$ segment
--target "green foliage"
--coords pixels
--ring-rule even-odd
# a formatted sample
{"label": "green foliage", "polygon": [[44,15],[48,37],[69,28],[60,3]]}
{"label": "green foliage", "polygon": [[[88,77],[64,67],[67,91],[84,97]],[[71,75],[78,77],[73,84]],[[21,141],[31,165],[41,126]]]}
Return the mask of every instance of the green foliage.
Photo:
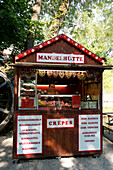
{"label": "green foliage", "polygon": [[98,1],[98,4],[97,1],[92,1],[93,5],[93,7],[90,3],[89,9],[93,12],[89,12],[89,10],[85,10],[81,9],[80,11],[76,12],[77,16],[75,19],[76,24],[73,24],[76,26],[70,28],[68,27],[65,32],[67,33],[67,32],[71,34],[73,39],[74,39],[87,48],[96,54],[101,57],[105,57],[109,61],[105,64],[111,64],[110,59],[112,62],[113,52],[113,42],[112,44],[113,36],[112,32],[113,28],[113,17],[112,2],[110,1],[106,1],[102,0],[104,1]]}
{"label": "green foliage", "polygon": [[[9,47],[12,43],[14,47],[13,54],[16,54],[24,50],[26,40],[29,30],[33,33],[33,39],[36,45],[41,42],[46,40],[49,38],[48,31],[52,37],[56,31],[58,34],[62,32],[69,35],[78,42],[87,48],[101,57],[105,57],[109,60],[107,64],[109,64],[112,56],[113,46],[112,40],[113,38],[112,29],[113,31],[113,19],[112,0],[90,0],[92,1],[86,0],[57,0],[43,0],[42,3],[40,16],[38,21],[30,20],[33,13],[32,9],[33,3],[34,5],[35,0],[0,0],[0,30],[1,28],[0,37],[1,37],[0,42],[0,50]],[[64,7],[68,1],[69,3],[69,7],[67,11],[65,11],[65,8],[61,6],[64,1]],[[50,29],[52,25],[54,29]]]}
{"label": "green foliage", "polygon": [[29,2],[31,1],[29,0],[3,0],[1,1],[0,2],[0,38],[0,49],[2,50],[10,46],[11,44],[18,49],[22,50],[24,46],[29,28],[30,23],[32,14],[32,7]]}
{"label": "green foliage", "polygon": [[107,92],[107,94],[112,92],[113,90],[113,70],[105,70],[103,74],[103,89],[106,94]]}

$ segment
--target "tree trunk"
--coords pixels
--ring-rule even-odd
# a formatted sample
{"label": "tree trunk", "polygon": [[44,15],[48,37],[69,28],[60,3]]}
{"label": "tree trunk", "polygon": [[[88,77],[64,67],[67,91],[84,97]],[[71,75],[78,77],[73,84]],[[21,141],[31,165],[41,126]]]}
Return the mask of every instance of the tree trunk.
{"label": "tree trunk", "polygon": [[58,35],[60,29],[62,25],[65,18],[67,12],[69,8],[69,6],[71,2],[71,0],[63,0],[58,10],[54,20],[53,20],[48,32],[47,36],[45,37],[48,38],[52,38],[50,37]]}
{"label": "tree trunk", "polygon": [[[33,14],[31,20],[32,21],[38,21],[39,19],[39,15],[41,10],[42,0],[35,0],[35,3],[33,5]],[[28,33],[25,45],[25,49],[23,50],[27,50],[33,47],[34,43],[34,32],[30,30],[29,29],[29,33]]]}

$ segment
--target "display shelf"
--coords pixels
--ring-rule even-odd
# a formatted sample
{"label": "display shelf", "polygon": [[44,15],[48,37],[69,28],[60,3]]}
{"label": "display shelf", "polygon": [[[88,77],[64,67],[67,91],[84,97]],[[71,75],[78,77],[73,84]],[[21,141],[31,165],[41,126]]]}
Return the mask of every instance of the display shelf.
{"label": "display shelf", "polygon": [[19,91],[31,92],[35,91],[35,89],[23,89],[23,88]]}
{"label": "display shelf", "polygon": [[92,82],[88,82],[83,85],[93,84],[97,84],[101,82],[99,81],[90,81]]}
{"label": "display shelf", "polygon": [[[71,97],[76,94],[70,94],[72,95],[68,94],[70,95],[66,94],[68,95],[61,94],[63,95],[59,94],[57,95],[40,95],[38,96],[45,97]],[[75,96],[80,96],[78,95],[77,95]]]}

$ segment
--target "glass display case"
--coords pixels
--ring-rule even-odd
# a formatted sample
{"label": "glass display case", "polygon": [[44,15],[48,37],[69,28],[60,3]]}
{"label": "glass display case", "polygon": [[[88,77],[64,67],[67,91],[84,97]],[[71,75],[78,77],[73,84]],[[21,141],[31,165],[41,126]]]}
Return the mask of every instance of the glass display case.
{"label": "glass display case", "polygon": [[36,105],[37,101],[36,103],[37,97],[36,98],[37,94],[36,81],[36,77],[37,76],[33,75],[29,77],[23,74],[20,74],[19,79],[19,90],[18,97],[19,95],[18,105],[19,109],[36,109],[37,107],[37,103]]}
{"label": "glass display case", "polygon": [[59,110],[64,109],[62,110],[74,108],[79,108],[80,110],[81,106],[81,99],[80,95],[67,95],[61,94],[63,95],[59,94],[61,95],[37,95],[38,97],[38,109],[41,110],[45,109],[50,110],[50,109],[54,110],[58,109]]}

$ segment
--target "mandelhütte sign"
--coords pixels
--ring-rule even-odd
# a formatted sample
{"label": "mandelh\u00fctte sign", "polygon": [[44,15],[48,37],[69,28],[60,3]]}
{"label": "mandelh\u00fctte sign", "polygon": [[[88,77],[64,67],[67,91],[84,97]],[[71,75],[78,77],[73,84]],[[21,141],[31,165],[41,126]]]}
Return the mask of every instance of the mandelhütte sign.
{"label": "mandelh\u00fctte sign", "polygon": [[84,55],[82,54],[73,54],[75,53],[71,54],[55,53],[36,53],[36,62],[41,63],[52,63],[63,64],[61,63],[66,64],[84,64]]}

